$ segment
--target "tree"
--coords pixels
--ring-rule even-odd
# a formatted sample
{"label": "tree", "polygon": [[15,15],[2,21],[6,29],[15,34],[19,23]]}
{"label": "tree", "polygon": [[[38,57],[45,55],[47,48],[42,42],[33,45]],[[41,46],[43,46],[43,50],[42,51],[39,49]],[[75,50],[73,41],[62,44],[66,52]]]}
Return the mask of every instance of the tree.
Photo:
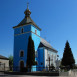
{"label": "tree", "polygon": [[75,63],[75,61],[71,50],[68,40],[65,45],[63,56],[61,63],[63,66],[68,67],[69,65],[69,68],[72,68]]}
{"label": "tree", "polygon": [[35,53],[34,42],[31,37],[30,35],[28,42],[28,46],[27,55],[27,67],[31,68],[30,69],[31,72],[31,70],[32,65],[35,65]]}
{"label": "tree", "polygon": [[9,58],[9,62],[10,70],[12,70],[13,64],[13,56],[10,55],[8,58]]}

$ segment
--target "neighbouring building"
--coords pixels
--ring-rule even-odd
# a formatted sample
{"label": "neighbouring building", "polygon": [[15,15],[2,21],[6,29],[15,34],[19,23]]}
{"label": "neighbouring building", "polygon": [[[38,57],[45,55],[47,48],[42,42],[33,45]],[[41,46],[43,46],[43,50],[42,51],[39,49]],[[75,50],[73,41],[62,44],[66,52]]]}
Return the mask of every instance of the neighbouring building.
{"label": "neighbouring building", "polygon": [[19,70],[23,68],[21,67],[26,67],[27,55],[28,41],[29,36],[31,36],[33,41],[34,41],[35,51],[35,60],[37,63],[38,64],[32,67],[32,71],[41,71],[45,69],[47,67],[49,67],[49,63],[48,60],[50,56],[50,61],[51,59],[50,64],[50,65],[53,64],[56,68],[57,53],[58,51],[53,48],[45,39],[41,38],[40,33],[41,35],[41,28],[39,28],[31,18],[30,16],[31,12],[27,6],[27,8],[25,12],[24,11],[25,16],[21,22],[16,26],[13,27],[14,31],[14,55],[13,70],[16,71],[21,71]]}
{"label": "neighbouring building", "polygon": [[9,69],[9,59],[8,58],[1,55],[0,56],[0,71],[8,71]]}

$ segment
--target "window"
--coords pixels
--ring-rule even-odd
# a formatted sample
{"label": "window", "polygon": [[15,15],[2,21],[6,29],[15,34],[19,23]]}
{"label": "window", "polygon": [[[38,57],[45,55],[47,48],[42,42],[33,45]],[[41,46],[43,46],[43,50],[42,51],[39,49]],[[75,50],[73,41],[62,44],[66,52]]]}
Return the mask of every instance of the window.
{"label": "window", "polygon": [[35,34],[37,34],[37,30],[35,30]]}
{"label": "window", "polygon": [[23,72],[24,65],[24,61],[20,61],[20,72]]}
{"label": "window", "polygon": [[21,30],[21,33],[25,32],[24,31],[23,27]]}
{"label": "window", "polygon": [[38,65],[38,63],[39,62],[35,61],[35,64]]}
{"label": "window", "polygon": [[38,53],[39,52],[35,51],[35,57],[38,57]]}
{"label": "window", "polygon": [[55,56],[55,61],[56,59],[56,54]]}
{"label": "window", "polygon": [[0,65],[1,67],[1,63],[0,61]]}
{"label": "window", "polygon": [[54,60],[56,60],[56,54],[54,57]]}
{"label": "window", "polygon": [[24,51],[21,51],[20,53],[20,57],[23,57],[24,55]]}
{"label": "window", "polygon": [[43,65],[42,61],[41,64],[42,65]]}
{"label": "window", "polygon": [[51,56],[52,58],[53,60],[53,55]]}
{"label": "window", "polygon": [[47,56],[47,59],[49,59],[50,55],[49,57],[49,53]]}

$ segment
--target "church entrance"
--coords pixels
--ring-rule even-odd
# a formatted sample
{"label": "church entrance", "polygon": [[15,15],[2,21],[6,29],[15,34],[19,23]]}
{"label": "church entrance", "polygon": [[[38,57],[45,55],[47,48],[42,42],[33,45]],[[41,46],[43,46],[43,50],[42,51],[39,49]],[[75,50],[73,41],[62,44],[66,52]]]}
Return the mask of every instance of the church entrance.
{"label": "church entrance", "polygon": [[24,68],[24,61],[20,61],[20,72],[23,72]]}

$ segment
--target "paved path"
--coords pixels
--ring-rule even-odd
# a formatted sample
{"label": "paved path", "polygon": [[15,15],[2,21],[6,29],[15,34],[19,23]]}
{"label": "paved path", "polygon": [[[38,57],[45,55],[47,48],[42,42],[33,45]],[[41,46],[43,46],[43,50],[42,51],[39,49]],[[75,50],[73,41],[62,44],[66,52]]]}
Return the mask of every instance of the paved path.
{"label": "paved path", "polygon": [[35,76],[23,75],[11,75],[5,74],[2,72],[0,72],[0,77],[77,77],[77,72],[71,72],[71,75],[69,76]]}
{"label": "paved path", "polygon": [[70,76],[31,76],[27,75],[29,76],[25,75],[1,75],[0,77],[72,77]]}
{"label": "paved path", "polygon": [[1,76],[0,77],[69,77],[67,76],[33,76],[21,75],[6,75],[4,76],[5,75]]}
{"label": "paved path", "polygon": [[77,76],[76,76],[72,74],[72,76],[35,76],[23,75],[7,75],[0,73],[0,77],[77,77]]}

